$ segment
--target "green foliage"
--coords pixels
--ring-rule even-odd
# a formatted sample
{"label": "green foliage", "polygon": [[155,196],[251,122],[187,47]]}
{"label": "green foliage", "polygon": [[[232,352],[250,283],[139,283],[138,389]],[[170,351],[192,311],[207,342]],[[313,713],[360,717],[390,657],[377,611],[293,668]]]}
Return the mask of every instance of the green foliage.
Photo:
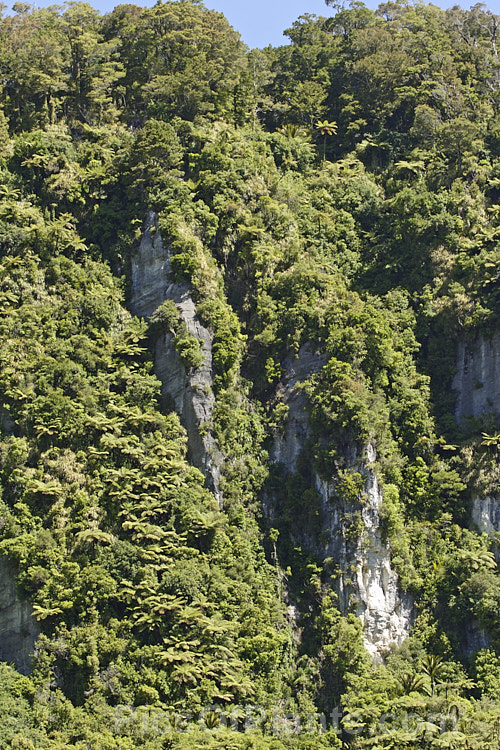
{"label": "green foliage", "polygon": [[151,336],[156,337],[170,333],[173,337],[175,347],[182,361],[186,367],[196,369],[203,363],[204,358],[201,349],[201,344],[194,334],[189,331],[185,322],[181,320],[179,312],[175,304],[172,300],[166,300],[156,309],[150,319],[149,332]]}
{"label": "green foliage", "polygon": [[[168,1],[150,8],[122,5],[104,17],[84,2],[39,10],[18,3],[0,22],[0,549],[17,566],[17,582],[42,630],[29,678],[1,665],[2,746],[121,750],[199,747],[265,749],[340,747],[341,739],[331,730],[320,735],[317,713],[342,703],[342,742],[355,748],[465,747],[487,750],[498,742],[499,585],[495,541],[469,527],[471,500],[496,494],[499,482],[497,414],[457,426],[452,384],[458,340],[471,342],[498,329],[499,143],[496,16],[478,4],[469,11],[395,1],[372,10],[357,2],[345,9],[330,1],[331,17],[302,16],[287,31],[290,45],[248,52],[225,18],[196,0]],[[171,299],[162,302],[147,324],[131,317],[124,307],[124,278],[148,210],[154,210],[175,279],[192,297],[200,320],[213,337],[213,412],[203,428],[221,454],[221,508],[187,455],[185,431],[175,413],[163,413],[147,344],[170,335],[186,368],[201,367],[204,353]],[[369,476],[382,487],[381,525],[401,587],[416,599],[413,635],[375,668],[367,657],[351,587],[358,571],[333,549],[329,520],[341,511],[347,553],[363,554],[366,493]],[[261,707],[268,712],[250,733],[244,730],[244,706]],[[288,712],[315,731],[286,734]],[[282,440],[301,443],[292,460],[278,449]],[[270,461],[269,455],[284,455],[289,467]]]}
{"label": "green foliage", "polygon": [[500,660],[497,654],[487,649],[482,649],[475,654],[474,663],[474,670],[478,686],[481,690],[482,694],[496,701],[499,699],[500,683]]}
{"label": "green foliage", "polygon": [[399,576],[400,582],[403,589],[417,591],[421,588],[424,582],[415,569],[412,557],[410,536],[404,522],[403,509],[398,488],[392,484],[385,484],[383,488],[383,501],[380,514],[384,529],[390,545],[392,563]]}
{"label": "green foliage", "polygon": [[[207,702],[241,701],[256,692],[248,666],[251,658],[245,639],[235,640],[240,631],[252,632],[255,614],[241,608],[235,591],[223,609],[217,604],[237,582],[230,579],[246,557],[248,597],[255,587],[272,598],[273,578],[262,557],[253,561],[256,527],[240,530],[219,513],[200,473],[186,463],[185,437],[176,416],[158,412],[159,383],[153,378],[141,341],[146,329],[123,312],[118,285],[102,264],[88,261],[84,267],[59,255],[45,268],[34,255],[14,264],[4,259],[3,285],[14,292],[32,276],[37,282],[2,319],[2,399],[10,419],[27,437],[5,436],[2,442],[2,479],[9,502],[4,504],[1,549],[19,564],[19,581],[45,634],[41,640],[33,678],[44,685],[55,669],[59,688],[73,704],[82,704],[88,691],[106,700],[201,707]],[[278,601],[269,620],[269,608],[258,615],[266,630],[269,650],[280,648],[274,624],[281,617]],[[157,313],[155,325],[176,325],[175,310],[165,304]],[[216,564],[221,536],[236,545],[234,563],[226,552]],[[25,326],[24,345],[12,360],[20,324]],[[186,335],[180,325],[177,336]]]}
{"label": "green foliage", "polygon": [[0,666],[1,679],[0,684],[0,704],[2,708],[3,719],[0,730],[0,740],[5,747],[23,747],[34,748],[36,743],[42,743],[45,735],[42,728],[37,725],[36,717],[31,709],[35,688],[29,678],[20,675],[11,667],[3,663]]}

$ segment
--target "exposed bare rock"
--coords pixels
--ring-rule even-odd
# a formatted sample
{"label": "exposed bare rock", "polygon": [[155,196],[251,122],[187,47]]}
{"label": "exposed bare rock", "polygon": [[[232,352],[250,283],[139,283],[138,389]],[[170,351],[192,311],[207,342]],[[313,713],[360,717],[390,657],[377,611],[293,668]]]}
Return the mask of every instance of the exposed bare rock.
{"label": "exposed bare rock", "polygon": [[169,248],[164,246],[158,226],[158,216],[153,212],[148,212],[143,235],[139,248],[131,257],[131,291],[130,306],[133,314],[148,319],[165,300],[172,300],[176,305],[182,319],[190,333],[194,335],[200,344],[204,362],[196,369],[186,369],[175,347],[172,334],[168,333],[159,337],[154,344],[155,371],[162,384],[162,393],[177,411],[187,431],[189,455],[192,463],[204,473],[207,483],[219,502],[221,501],[219,486],[222,457],[211,430],[214,397],[212,391],[212,335],[202,324],[197,315],[189,284],[176,282],[171,271]]}
{"label": "exposed bare rock", "polygon": [[283,378],[279,386],[277,396],[288,406],[288,413],[282,436],[275,440],[270,452],[271,461],[282,463],[291,474],[295,470],[296,462],[310,433],[310,426],[306,394],[296,385],[322,369],[326,361],[324,356],[314,351],[305,344],[300,350],[297,357],[290,356],[286,358],[283,364]]}
{"label": "exposed bare rock", "polygon": [[0,407],[0,430],[6,434],[11,435],[15,434],[16,426],[9,413],[4,407]]}
{"label": "exposed bare rock", "polygon": [[500,332],[487,339],[482,337],[471,343],[462,340],[458,345],[457,360],[457,370],[452,385],[457,394],[455,413],[457,420],[461,421],[468,416],[478,417],[484,414],[493,412],[500,415]]}
{"label": "exposed bare rock", "polygon": [[472,519],[478,530],[489,535],[492,535],[500,531],[500,502],[498,498],[493,496],[487,496],[483,498],[474,498],[472,506]]}
{"label": "exposed bare rock", "polygon": [[[337,496],[335,476],[327,482],[317,477],[317,488],[323,500],[327,543],[324,553],[325,557],[334,557],[338,562],[341,572],[339,583],[339,601],[344,610],[353,609],[362,621],[366,649],[376,658],[393,644],[400,645],[408,635],[413,618],[413,602],[411,597],[402,593],[399,588],[397,575],[391,565],[389,545],[382,539],[380,513],[383,497],[375,472],[370,466],[376,458],[373,448],[368,444],[365,456],[356,460],[354,452],[349,461],[349,468],[360,473],[364,478],[364,490],[361,504],[345,502]],[[361,533],[350,540],[350,527],[357,514],[361,519]]]}
{"label": "exposed bare rock", "polygon": [[134,315],[148,319],[157,308],[166,298],[166,291],[168,275],[170,271],[169,255],[163,244],[158,227],[158,216],[151,210],[146,217],[142,239],[137,252],[133,254],[132,259],[131,289],[130,302],[131,310]]}
{"label": "exposed bare rock", "polygon": [[33,611],[31,605],[20,597],[17,589],[13,567],[5,557],[0,557],[0,660],[13,663],[18,670],[24,674],[29,674],[31,663],[31,657],[36,639],[39,634],[38,624],[32,615]]}
{"label": "exposed bare rock", "polygon": [[[388,544],[383,541],[380,524],[380,509],[383,497],[375,472],[371,467],[376,458],[372,446],[367,446],[366,455],[360,457],[353,445],[345,447],[343,459],[346,467],[360,473],[364,479],[363,501],[354,503],[347,502],[338,497],[336,490],[337,481],[334,473],[326,481],[313,472],[316,489],[322,498],[323,518],[322,539],[326,540],[322,548],[314,550],[324,558],[333,557],[341,572],[338,585],[339,602],[342,609],[353,611],[359,616],[363,624],[365,643],[368,651],[376,658],[393,644],[400,645],[408,635],[413,616],[413,603],[411,598],[400,593],[397,574],[392,570]],[[272,460],[281,462],[290,474],[296,470],[298,459],[311,432],[307,401],[304,391],[296,387],[299,382],[305,380],[324,366],[325,358],[304,345],[296,358],[288,358],[283,365],[284,376],[278,390],[281,399],[288,407],[288,415],[282,432],[276,436],[270,453]],[[361,534],[353,536],[351,530],[353,520],[357,515],[361,521]]]}

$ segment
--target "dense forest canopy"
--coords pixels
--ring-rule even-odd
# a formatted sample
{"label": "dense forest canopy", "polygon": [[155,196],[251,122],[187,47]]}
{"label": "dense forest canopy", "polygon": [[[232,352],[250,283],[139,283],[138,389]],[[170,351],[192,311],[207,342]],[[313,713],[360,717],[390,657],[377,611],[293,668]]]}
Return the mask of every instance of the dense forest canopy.
{"label": "dense forest canopy", "polygon": [[[303,14],[287,32],[289,45],[249,51],[223,16],[195,0],[160,1],[150,10],[123,3],[104,16],[82,1],[41,9],[19,2],[0,21],[0,546],[39,631],[29,675],[0,662],[0,746],[58,750],[353,748],[464,748],[492,750],[499,741],[500,693],[498,533],[482,534],[472,521],[473,500],[498,497],[500,428],[494,404],[482,414],[457,420],[453,384],[458,346],[491,339],[498,332],[500,312],[500,67],[497,44],[499,18],[480,3],[467,10],[397,0],[371,10],[357,0],[345,5],[326,0],[324,18]],[[207,426],[220,448],[222,502],[218,503],[188,451],[186,429],[165,398],[154,372],[153,354],[159,334],[170,336],[187,371],[194,373],[204,360],[197,343],[168,299],[148,321],[130,314],[130,270],[148,212],[153,212],[177,282],[188,285],[200,319],[213,338],[213,419]],[[402,594],[414,603],[410,636],[373,660],[367,652],[355,606],[341,603],[338,582],[355,573],[325,553],[325,513],[317,483],[335,480],[336,501],[357,509],[349,520],[347,550],[363,540],[364,469],[347,460],[353,452],[366,459],[368,449],[383,498],[380,520]],[[286,425],[289,404],[283,397],[290,366],[306,350],[322,363],[297,386],[308,404],[308,436],[293,471],[271,457]]]}

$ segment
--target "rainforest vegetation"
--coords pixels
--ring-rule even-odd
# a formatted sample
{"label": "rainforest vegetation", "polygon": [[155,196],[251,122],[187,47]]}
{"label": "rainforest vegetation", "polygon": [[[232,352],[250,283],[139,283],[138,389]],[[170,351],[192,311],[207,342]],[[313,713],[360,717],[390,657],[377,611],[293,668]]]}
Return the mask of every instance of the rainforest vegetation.
{"label": "rainforest vegetation", "polygon": [[[29,675],[0,663],[0,747],[37,750],[286,749],[497,748],[500,736],[500,596],[497,537],[479,533],[471,519],[471,500],[498,492],[500,435],[495,413],[456,422],[452,384],[458,343],[490,336],[498,329],[500,310],[500,62],[497,51],[499,18],[480,3],[467,10],[397,0],[370,11],[362,2],[325,3],[325,17],[302,15],[288,31],[283,47],[248,50],[223,16],[195,0],[160,1],[150,10],[123,3],[105,16],[80,1],[38,10],[22,1],[0,19],[0,553],[8,559],[22,597],[31,603],[39,633]],[[323,510],[310,476],[338,476],[338,493],[360,499],[363,477],[344,460],[351,445],[376,451],[375,470],[384,495],[381,520],[401,589],[415,602],[411,635],[374,662],[365,649],[360,620],[338,600],[339,561],[320,555]],[[213,429],[222,453],[222,507],[190,461],[185,428],[161,398],[150,345],[159,326],[172,330],[185,365],[196,370],[203,356],[168,301],[149,322],[129,313],[130,258],[140,242],[146,212],[154,210],[177,277],[189,282],[200,318],[213,335]],[[321,356],[325,366],[303,382],[312,427],[295,474],[268,458],[273,441],[283,428],[288,406],[279,396],[286,365],[306,346]],[[364,534],[356,517],[350,534]]]}

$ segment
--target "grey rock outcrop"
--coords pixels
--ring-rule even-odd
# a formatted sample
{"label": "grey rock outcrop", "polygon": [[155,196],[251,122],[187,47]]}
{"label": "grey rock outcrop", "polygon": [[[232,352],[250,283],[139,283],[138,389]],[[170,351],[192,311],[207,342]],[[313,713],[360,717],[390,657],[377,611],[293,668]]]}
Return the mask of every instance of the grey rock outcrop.
{"label": "grey rock outcrop", "polygon": [[158,216],[151,210],[146,217],[143,235],[138,250],[132,255],[130,307],[133,314],[148,319],[157,308],[166,298],[165,294],[170,270],[169,254],[163,243],[158,226]]}
{"label": "grey rock outcrop", "polygon": [[301,347],[297,357],[288,356],[283,363],[283,377],[278,387],[277,395],[288,408],[288,412],[281,436],[276,438],[270,452],[271,461],[282,463],[291,474],[295,470],[297,460],[310,433],[310,426],[306,395],[297,385],[322,369],[325,363],[324,356],[314,351],[306,345]]}
{"label": "grey rock outcrop", "polygon": [[[314,550],[325,559],[330,557],[335,560],[341,572],[338,581],[339,602],[342,609],[356,612],[362,621],[366,648],[376,659],[393,644],[400,645],[409,633],[413,615],[413,603],[410,597],[402,594],[399,589],[397,575],[391,566],[390,551],[387,543],[383,541],[380,520],[380,509],[383,497],[375,472],[371,466],[375,460],[375,450],[368,444],[365,456],[358,456],[354,446],[344,448],[344,466],[360,473],[364,480],[363,500],[355,503],[347,502],[337,496],[335,475],[326,481],[313,472],[315,487],[322,499],[323,525],[321,537],[324,541],[322,548]],[[278,389],[279,397],[289,407],[286,421],[281,433],[276,435],[270,454],[272,461],[281,462],[289,473],[296,471],[298,459],[311,432],[306,395],[296,384],[322,369],[325,358],[306,346],[301,348],[297,358],[288,358],[283,365],[284,376]],[[357,515],[361,520],[361,533],[353,538],[349,528]],[[266,511],[272,515],[272,509],[268,498]]]}
{"label": "grey rock outcrop", "polygon": [[455,410],[455,416],[459,422],[469,416],[477,417],[492,412],[500,415],[500,332],[488,339],[480,338],[472,343],[464,341],[459,342],[458,348],[456,373],[453,380],[452,385],[457,394]]}
{"label": "grey rock outcrop", "polygon": [[[497,497],[491,496],[475,497],[472,502],[472,511],[471,516],[473,524],[480,533],[485,533],[492,536],[500,531],[500,503]],[[478,650],[491,647],[491,636],[480,624],[477,620],[473,620],[466,623],[462,633],[461,650],[465,658],[470,659]],[[494,548],[497,564],[500,564],[500,552],[497,545]]]}
{"label": "grey rock outcrop", "polygon": [[4,407],[0,407],[0,430],[8,435],[13,435],[15,432],[15,428],[16,426],[9,413]]}
{"label": "grey rock outcrop", "polygon": [[477,497],[473,499],[472,508],[472,520],[479,532],[485,533],[491,535],[500,532],[500,502],[498,498],[493,496],[484,497]]}
{"label": "grey rock outcrop", "polygon": [[[335,476],[328,481],[316,477],[316,486],[322,498],[327,542],[323,556],[336,558],[341,572],[338,591],[341,608],[354,611],[362,622],[366,649],[376,659],[393,644],[400,645],[408,635],[413,618],[413,602],[411,597],[402,593],[399,588],[397,575],[391,565],[389,544],[383,540],[380,517],[383,495],[375,472],[370,466],[375,460],[375,453],[371,445],[367,445],[365,457],[357,458],[354,449],[348,460],[348,468],[360,473],[364,480],[364,486],[360,503],[346,502],[337,496]],[[349,540],[351,524],[356,516],[360,519],[361,532]]]}
{"label": "grey rock outcrop", "polygon": [[203,358],[202,364],[194,370],[186,369],[175,347],[173,335],[169,333],[159,336],[154,345],[154,357],[155,371],[162,385],[162,395],[173,405],[187,431],[189,456],[193,464],[204,473],[208,485],[220,504],[220,468],[222,457],[211,429],[214,398],[212,391],[212,335],[202,324],[197,315],[189,283],[175,282],[171,269],[169,249],[164,245],[158,226],[158,217],[152,210],[147,216],[141,243],[131,259],[131,284],[130,307],[133,314],[148,319],[165,300],[173,300],[187,329],[198,340]]}
{"label": "grey rock outcrop", "polygon": [[28,674],[30,670],[31,660],[35,642],[39,634],[38,624],[32,615],[33,611],[31,606],[27,601],[23,601],[19,595],[16,584],[14,571],[8,560],[4,557],[0,557],[0,660],[13,663],[21,673]]}
{"label": "grey rock outcrop", "polygon": [[[500,415],[500,333],[498,332],[489,338],[480,337],[474,342],[459,341],[457,356],[457,370],[452,383],[453,388],[456,392],[455,416],[458,422],[464,421],[467,417],[478,417],[488,414]],[[479,532],[492,536],[500,531],[500,502],[499,497],[488,495],[483,497],[477,496],[472,499],[471,518],[472,523]],[[462,649],[465,657],[469,658],[479,650],[492,646],[490,637],[477,621],[468,624],[463,632],[464,640]],[[500,562],[498,546],[495,551],[497,562]]]}
{"label": "grey rock outcrop", "polygon": [[461,649],[462,654],[466,659],[470,659],[477,652],[482,649],[491,648],[491,638],[487,632],[483,629],[477,621],[472,621],[465,625],[461,633],[462,638]]}

